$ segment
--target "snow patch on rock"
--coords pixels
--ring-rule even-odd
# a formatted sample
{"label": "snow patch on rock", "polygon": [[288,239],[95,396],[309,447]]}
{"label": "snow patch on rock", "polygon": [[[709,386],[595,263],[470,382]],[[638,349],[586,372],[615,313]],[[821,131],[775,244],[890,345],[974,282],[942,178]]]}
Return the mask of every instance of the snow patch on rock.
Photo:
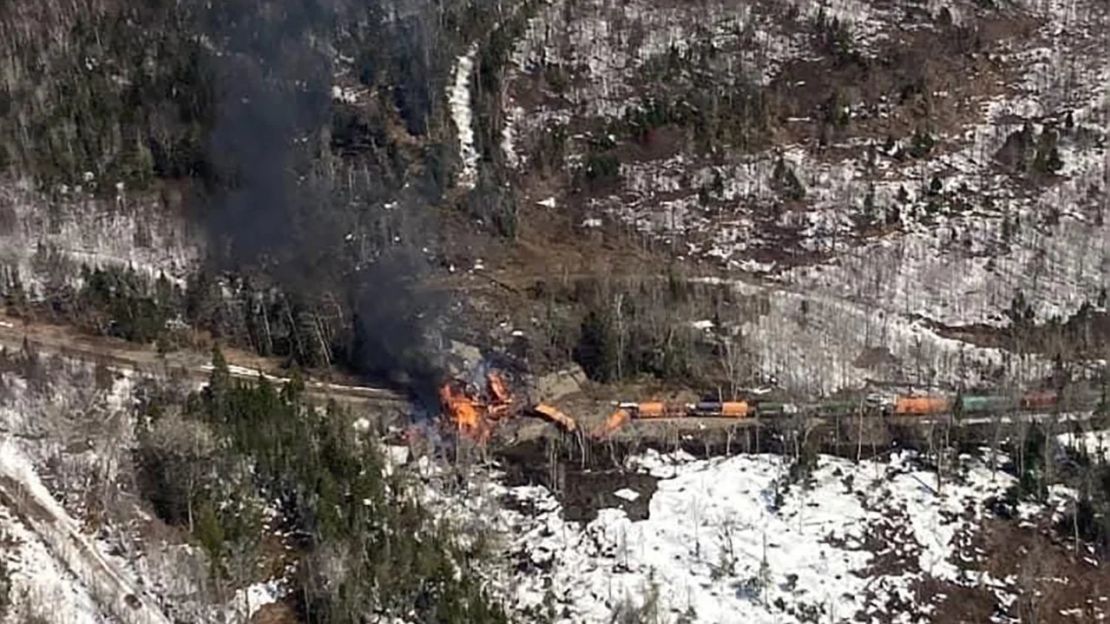
{"label": "snow patch on rock", "polygon": [[468,51],[457,59],[453,75],[453,79],[448,88],[447,97],[451,114],[458,136],[460,156],[463,163],[458,182],[463,188],[474,188],[477,181],[477,170],[478,154],[475,143],[470,87],[475,57],[478,49],[476,44],[470,47]]}

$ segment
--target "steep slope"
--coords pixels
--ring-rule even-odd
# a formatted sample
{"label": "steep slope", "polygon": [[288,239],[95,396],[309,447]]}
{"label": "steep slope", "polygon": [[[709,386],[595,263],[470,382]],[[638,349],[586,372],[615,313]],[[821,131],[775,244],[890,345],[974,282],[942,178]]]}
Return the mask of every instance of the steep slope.
{"label": "steep slope", "polygon": [[[1101,3],[742,3],[723,1],[685,5],[649,2],[552,2],[540,6],[517,41],[505,82],[504,145],[526,196],[570,216],[582,237],[602,236],[620,246],[636,244],[613,233],[635,229],[658,256],[708,264],[743,282],[738,296],[767,302],[768,313],[728,312],[725,324],[742,330],[742,348],[759,371],[798,393],[829,393],[874,381],[944,387],[987,385],[1006,379],[1031,381],[1044,374],[1044,362],[982,349],[936,327],[1010,327],[1015,304],[1037,323],[1063,322],[1086,305],[1104,306],[1110,278],[1110,228],[1107,224],[1108,13]],[[867,353],[884,353],[882,365],[868,364]]]}
{"label": "steep slope", "polygon": [[[1067,548],[1046,545],[1042,528],[1071,504],[1075,491],[1055,488],[1047,506],[1021,504],[1021,521],[1000,519],[997,514],[1016,478],[989,466],[1006,464],[1006,457],[985,451],[953,458],[943,478],[921,463],[923,457],[908,451],[859,462],[820,455],[811,472],[799,471],[781,456],[745,455],[700,460],[682,453],[631,457],[623,474],[610,473],[607,480],[594,479],[592,514],[583,517],[569,506],[569,492],[532,485],[505,485],[506,477],[495,473],[488,482],[476,475],[469,490],[444,501],[449,506],[463,505],[473,513],[474,530],[496,527],[505,535],[504,552],[515,572],[501,581],[513,605],[532,617],[554,622],[600,621],[717,622],[782,622],[859,621],[924,622],[970,621],[1013,622],[1035,612],[1046,621],[1068,621],[1075,613],[1096,620],[1107,615],[1106,574],[1094,561],[1071,566]],[[1037,605],[1032,591],[1045,585],[1014,572],[1052,561],[1058,582],[1078,587],[1057,593],[1049,604]],[[1011,535],[1013,558],[1004,564],[994,542],[1001,534]]]}

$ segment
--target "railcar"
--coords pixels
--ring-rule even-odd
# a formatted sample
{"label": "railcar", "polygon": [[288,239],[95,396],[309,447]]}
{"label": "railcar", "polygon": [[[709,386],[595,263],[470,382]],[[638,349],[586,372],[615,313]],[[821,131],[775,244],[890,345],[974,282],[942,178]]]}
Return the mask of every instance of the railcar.
{"label": "railcar", "polygon": [[1017,406],[1016,400],[1012,397],[1001,395],[968,395],[961,397],[960,404],[962,411],[967,414],[1009,411]]}
{"label": "railcar", "polygon": [[789,416],[797,413],[798,409],[793,403],[766,401],[757,403],[755,409],[756,413],[762,418],[772,418]]}
{"label": "railcar", "polygon": [[818,413],[823,416],[836,417],[856,416],[860,411],[862,406],[860,402],[856,401],[849,401],[840,400],[821,403],[818,407]]}
{"label": "railcar", "polygon": [[637,417],[646,419],[655,418],[664,418],[670,415],[671,410],[668,410],[667,405],[662,402],[654,401],[652,402],[643,402],[636,404],[635,408]]}
{"label": "railcar", "polygon": [[906,416],[921,415],[930,415],[948,412],[951,408],[952,402],[948,397],[925,395],[921,396],[900,396],[896,397],[893,410],[893,414]]}
{"label": "railcar", "polygon": [[1033,409],[1031,410],[1051,408],[1056,405],[1059,397],[1056,391],[1049,390],[1045,391],[1036,391],[1027,393],[1021,397],[1021,407],[1024,409]]}
{"label": "railcar", "polygon": [[690,415],[698,417],[711,417],[744,418],[752,415],[755,411],[749,403],[745,401],[726,401],[724,402],[700,402],[691,406]]}

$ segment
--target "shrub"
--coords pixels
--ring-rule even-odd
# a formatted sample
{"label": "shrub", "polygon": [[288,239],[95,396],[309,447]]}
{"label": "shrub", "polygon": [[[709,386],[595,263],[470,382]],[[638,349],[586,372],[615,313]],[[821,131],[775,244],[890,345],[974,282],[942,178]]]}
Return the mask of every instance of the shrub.
{"label": "shrub", "polygon": [[591,152],[586,158],[584,166],[585,178],[588,183],[593,186],[601,186],[614,183],[619,180],[620,168],[620,161],[614,154]]}

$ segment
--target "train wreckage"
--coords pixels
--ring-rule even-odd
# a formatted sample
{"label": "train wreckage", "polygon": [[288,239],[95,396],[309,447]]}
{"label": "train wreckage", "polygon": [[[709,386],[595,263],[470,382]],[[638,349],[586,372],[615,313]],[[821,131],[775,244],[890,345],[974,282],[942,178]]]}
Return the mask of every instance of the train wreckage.
{"label": "train wreckage", "polygon": [[634,420],[663,421],[696,419],[741,421],[756,424],[761,420],[774,421],[801,415],[822,418],[857,416],[914,418],[949,415],[962,416],[1022,412],[1037,412],[1094,407],[1107,401],[1099,392],[1081,391],[1066,396],[1055,390],[1038,390],[1016,395],[969,394],[941,395],[934,394],[870,395],[854,400],[832,400],[802,405],[786,402],[757,399],[724,401],[714,400],[685,403],[660,401],[616,402],[610,416],[596,426],[587,430],[574,418],[549,403],[524,401],[514,395],[504,376],[497,370],[488,370],[478,383],[452,378],[439,387],[439,396],[444,424],[462,438],[481,444],[487,443],[502,423],[522,416],[535,417],[547,421],[565,433],[581,433],[592,439],[606,439]]}
{"label": "train wreckage", "polygon": [[553,406],[543,403],[526,405],[515,399],[501,373],[491,370],[485,374],[484,387],[458,379],[452,379],[440,386],[439,397],[444,418],[461,436],[483,444],[488,440],[499,423],[522,414],[537,416],[552,423],[564,431],[572,433],[577,430],[577,422]]}

